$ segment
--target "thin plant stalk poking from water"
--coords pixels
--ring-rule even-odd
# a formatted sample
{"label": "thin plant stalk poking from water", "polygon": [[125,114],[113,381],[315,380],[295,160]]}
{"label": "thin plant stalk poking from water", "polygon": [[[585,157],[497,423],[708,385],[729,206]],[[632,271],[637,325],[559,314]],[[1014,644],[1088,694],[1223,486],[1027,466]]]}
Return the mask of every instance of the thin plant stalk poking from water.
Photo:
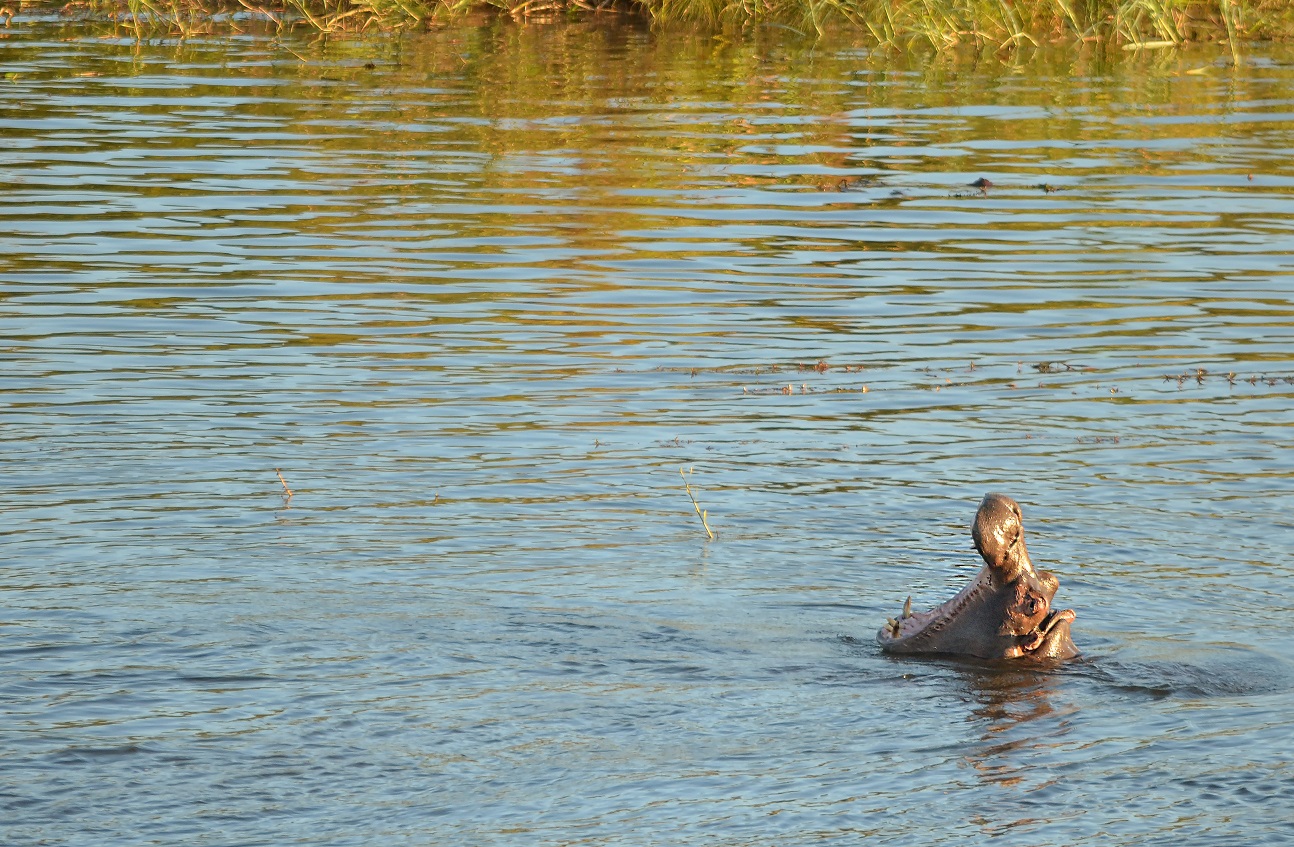
{"label": "thin plant stalk poking from water", "polygon": [[693,471],[690,467],[686,473],[680,467],[680,474],[684,481],[686,491],[698,515],[707,534],[709,540],[713,541],[715,536],[708,524],[708,511],[703,511],[700,507],[698,502],[688,482],[688,476]]}
{"label": "thin plant stalk poking from water", "polygon": [[1240,59],[1238,47],[1238,34],[1243,28],[1243,22],[1241,16],[1242,8],[1237,0],[1219,0],[1220,12],[1227,30],[1228,40],[1234,62],[1239,65]]}
{"label": "thin plant stalk poking from water", "polygon": [[293,494],[279,468],[275,468],[275,471],[282,485],[285,492],[285,501],[290,500]]}

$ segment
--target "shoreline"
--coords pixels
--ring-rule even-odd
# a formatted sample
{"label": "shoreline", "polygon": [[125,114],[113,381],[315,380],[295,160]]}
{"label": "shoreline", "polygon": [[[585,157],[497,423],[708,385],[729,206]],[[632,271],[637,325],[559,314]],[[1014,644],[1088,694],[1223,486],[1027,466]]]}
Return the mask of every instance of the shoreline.
{"label": "shoreline", "polygon": [[33,2],[6,8],[5,24],[33,13],[105,21],[143,38],[163,33],[185,37],[210,32],[245,21],[262,21],[283,31],[302,28],[323,33],[395,32],[424,30],[490,16],[509,17],[523,24],[633,16],[657,28],[686,28],[734,35],[760,27],[776,27],[801,36],[816,37],[831,32],[854,32],[880,48],[943,50],[967,45],[1006,51],[1024,45],[1101,43],[1121,49],[1168,49],[1198,43],[1227,43],[1235,55],[1244,43],[1294,38],[1294,7],[1282,0],[1211,0],[1205,3],[1176,0],[953,0],[766,0],[762,3],[735,3],[728,0],[440,0],[106,0],[78,0],[72,3]]}

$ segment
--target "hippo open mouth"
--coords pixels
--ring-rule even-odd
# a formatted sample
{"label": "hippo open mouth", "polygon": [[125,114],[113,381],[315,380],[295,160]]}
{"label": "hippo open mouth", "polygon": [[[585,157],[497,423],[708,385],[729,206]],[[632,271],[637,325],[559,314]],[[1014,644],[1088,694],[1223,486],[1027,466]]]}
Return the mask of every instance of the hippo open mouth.
{"label": "hippo open mouth", "polygon": [[928,611],[912,613],[910,597],[898,619],[890,619],[876,636],[884,651],[896,653],[939,653],[965,655],[986,659],[1014,659],[1063,660],[1080,654],[1070,636],[1070,626],[1077,616],[1072,609],[1054,610],[1051,604],[1059,584],[1052,573],[1035,570],[1025,547],[1021,511],[1016,501],[1002,494],[987,494],[981,502],[972,529],[973,540],[985,563],[973,581],[949,600]]}

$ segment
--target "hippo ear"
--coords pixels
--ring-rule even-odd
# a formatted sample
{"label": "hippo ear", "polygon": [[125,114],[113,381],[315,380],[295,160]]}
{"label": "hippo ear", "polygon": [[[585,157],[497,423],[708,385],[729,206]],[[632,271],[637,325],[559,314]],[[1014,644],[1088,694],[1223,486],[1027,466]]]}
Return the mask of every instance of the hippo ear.
{"label": "hippo ear", "polygon": [[983,498],[972,526],[972,536],[978,551],[1000,584],[1010,583],[1035,572],[1025,545],[1021,510],[1013,499],[1004,495],[990,493]]}

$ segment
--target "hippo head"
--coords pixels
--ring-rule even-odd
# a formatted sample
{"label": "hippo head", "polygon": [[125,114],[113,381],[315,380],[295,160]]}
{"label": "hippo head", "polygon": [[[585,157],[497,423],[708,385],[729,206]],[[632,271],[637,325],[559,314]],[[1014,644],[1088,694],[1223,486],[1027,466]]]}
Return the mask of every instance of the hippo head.
{"label": "hippo head", "polygon": [[943,653],[988,659],[1063,660],[1080,654],[1070,637],[1070,627],[1076,616],[1072,609],[1057,611],[1051,605],[1059,583],[1053,574],[1035,569],[1026,549],[1020,507],[1012,498],[998,494],[987,494],[981,502],[972,527],[972,538],[985,564],[974,580],[951,599],[929,611],[912,613],[908,604],[899,618],[890,620],[876,635],[884,651],[895,653]]}

